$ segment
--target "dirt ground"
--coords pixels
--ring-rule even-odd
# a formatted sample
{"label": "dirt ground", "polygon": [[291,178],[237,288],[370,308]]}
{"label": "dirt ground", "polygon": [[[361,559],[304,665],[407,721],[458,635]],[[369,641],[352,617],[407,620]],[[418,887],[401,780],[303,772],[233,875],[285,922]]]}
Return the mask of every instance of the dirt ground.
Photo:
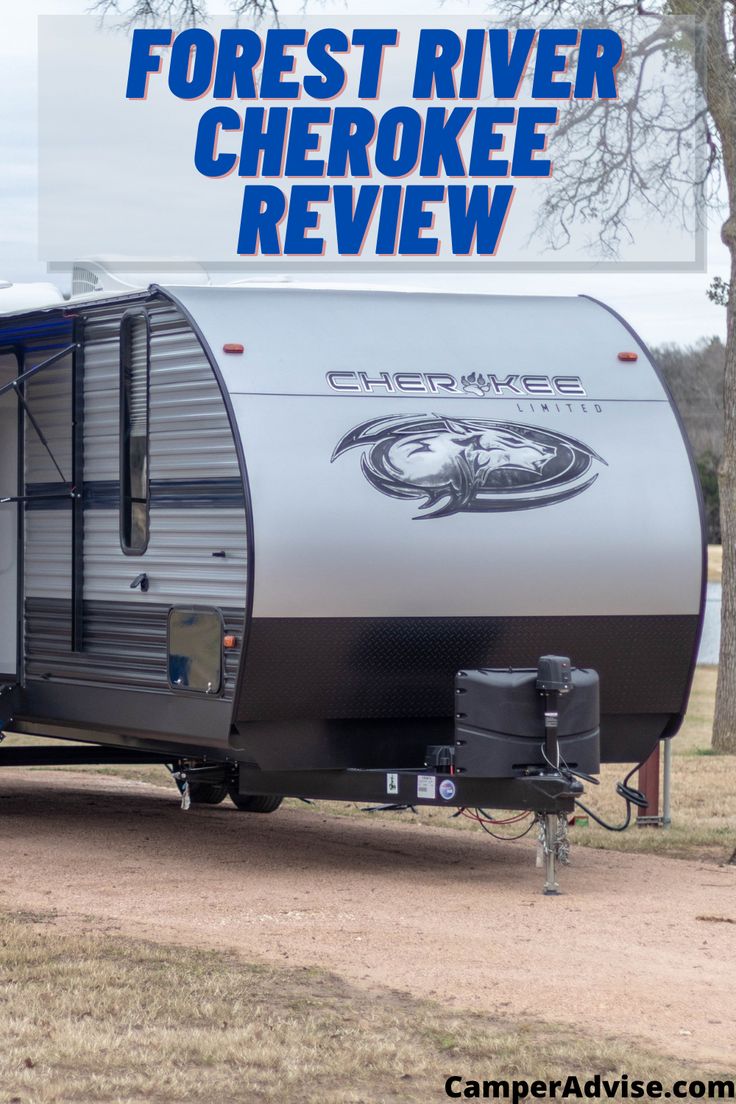
{"label": "dirt ground", "polygon": [[733,1068],[736,1046],[736,867],[575,848],[572,867],[562,871],[563,897],[544,899],[532,841],[501,845],[479,835],[403,822],[331,817],[313,809],[285,808],[271,816],[240,814],[229,805],[180,811],[174,790],[96,775],[7,769],[0,790],[0,908],[7,911],[53,910],[76,930],[128,934],[164,942],[235,950],[251,961],[323,967],[363,986],[385,986],[446,1002],[449,1008],[481,1008],[493,1015],[527,1016],[577,1027],[587,1035],[637,1039],[664,1053]]}

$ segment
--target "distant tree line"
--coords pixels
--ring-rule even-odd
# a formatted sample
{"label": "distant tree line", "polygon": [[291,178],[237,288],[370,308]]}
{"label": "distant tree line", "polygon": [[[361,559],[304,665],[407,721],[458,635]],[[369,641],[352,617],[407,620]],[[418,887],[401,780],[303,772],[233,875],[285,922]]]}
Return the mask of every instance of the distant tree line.
{"label": "distant tree line", "polygon": [[667,381],[681,414],[693,451],[699,472],[704,499],[709,543],[721,543],[721,534],[719,508],[718,471],[723,449],[724,404],[723,390],[725,347],[720,338],[714,337],[686,347],[669,344],[653,349],[653,354]]}

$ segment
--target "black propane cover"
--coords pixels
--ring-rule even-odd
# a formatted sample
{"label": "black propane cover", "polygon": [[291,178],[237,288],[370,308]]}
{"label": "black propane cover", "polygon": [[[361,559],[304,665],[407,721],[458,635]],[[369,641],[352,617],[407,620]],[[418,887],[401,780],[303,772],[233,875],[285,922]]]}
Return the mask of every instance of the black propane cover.
{"label": "black propane cover", "polygon": [[455,768],[461,772],[480,777],[509,778],[548,769],[544,754],[545,742],[545,709],[552,705],[558,712],[557,736],[561,762],[589,774],[598,773],[600,766],[600,729],[599,678],[595,670],[571,667],[562,692],[546,693],[538,687],[539,668],[478,669],[460,671],[456,677]]}

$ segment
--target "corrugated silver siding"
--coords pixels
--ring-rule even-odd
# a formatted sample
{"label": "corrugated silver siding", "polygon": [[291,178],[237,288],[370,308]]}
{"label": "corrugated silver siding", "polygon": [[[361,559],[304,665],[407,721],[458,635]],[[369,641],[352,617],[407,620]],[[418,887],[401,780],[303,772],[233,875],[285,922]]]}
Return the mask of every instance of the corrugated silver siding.
{"label": "corrugated silver siding", "polygon": [[[28,677],[45,677],[113,686],[117,688],[156,689],[168,688],[166,639],[168,607],[148,604],[142,608],[124,604],[89,602],[85,608],[85,652],[71,653],[69,646],[69,603],[29,597],[26,601],[27,645],[26,665]],[[223,690],[225,697],[232,698],[239,668],[240,652],[239,648],[224,652]],[[220,607],[226,632],[241,637],[243,626],[243,610]],[[99,718],[104,725],[114,724],[114,718]],[[187,696],[177,691],[177,697]]]}
{"label": "corrugated silver siding", "polygon": [[[33,416],[39,424],[58,464],[67,480],[71,479],[72,458],[71,445],[71,413],[72,401],[71,378],[71,353],[51,367],[42,370],[25,383],[25,397]],[[50,457],[33,428],[26,419],[26,440],[25,477],[27,483],[43,483],[60,482],[60,477]],[[39,351],[25,354],[24,371],[48,358],[53,351]]]}
{"label": "corrugated silver siding", "polygon": [[[30,511],[25,514],[25,593],[30,596],[69,599],[71,595],[71,510],[49,508]],[[28,406],[44,435],[66,481],[70,481],[72,472],[72,379],[70,354],[49,369],[41,371],[25,384],[25,396]],[[25,459],[24,472],[26,485],[42,485],[50,492],[64,488],[61,478],[31,423],[25,418]],[[24,371],[53,355],[54,348],[40,351],[26,350]]]}
{"label": "corrugated silver siding", "polygon": [[[149,547],[143,556],[125,556],[119,542],[119,510],[90,509],[85,515],[85,598],[92,600],[130,601],[136,604],[186,601],[207,604],[245,606],[246,570],[246,523],[244,509],[189,509],[183,500],[181,507],[151,508]],[[197,337],[175,309],[163,305],[151,309],[150,481],[240,478],[238,460],[222,396]],[[95,317],[85,325],[85,482],[119,481],[119,311],[111,316]],[[147,594],[130,590],[130,582],[143,570],[149,575],[150,589]],[[226,558],[212,557],[214,551],[226,551]]]}
{"label": "corrugated silver siding", "polygon": [[24,535],[25,553],[24,565],[25,573],[25,597],[39,597],[71,601],[72,557],[72,509],[40,510],[26,510]]}
{"label": "corrugated silver siding", "polygon": [[[245,605],[246,535],[244,511],[218,508],[189,510],[184,506],[180,508],[150,508],[150,544],[144,556],[127,556],[121,551],[119,537],[119,516],[117,510],[93,509],[85,513],[84,563],[85,567],[85,599],[94,601],[113,600],[133,603],[137,606],[167,602],[171,604],[182,602],[222,605]],[[130,584],[142,571],[148,575],[150,588],[147,593],[130,589]],[[225,558],[212,554],[225,551]]]}
{"label": "corrugated silver siding", "polygon": [[[226,614],[228,629],[242,640],[246,600],[247,568],[246,520],[244,506],[188,506],[186,487],[179,503],[150,507],[150,545],[142,556],[126,556],[120,547],[118,507],[84,509],[84,579],[85,623],[84,652],[71,654],[67,603],[28,602],[27,609],[27,674],[115,685],[166,688],[166,616],[170,605],[185,604],[220,607]],[[241,479],[237,455],[222,396],[200,343],[181,313],[166,303],[147,304],[151,323],[150,476],[152,484],[166,480],[189,481]],[[116,495],[119,482],[119,339],[123,305],[90,314],[84,325],[84,482],[88,491],[107,483]],[[33,581],[28,598],[69,598],[71,573],[71,510],[27,512],[27,561]],[[227,655],[226,694],[232,694],[240,648]],[[150,577],[150,591],[130,590],[130,583],[142,571]],[[34,460],[33,479],[51,479],[40,460]]]}
{"label": "corrugated silver siding", "polygon": [[[151,479],[240,478],[238,461],[222,397],[199,341],[184,318],[172,307],[159,305],[148,308],[151,324],[151,352],[150,441]],[[122,307],[107,314],[96,314],[85,324],[85,480],[119,480],[119,336]]]}

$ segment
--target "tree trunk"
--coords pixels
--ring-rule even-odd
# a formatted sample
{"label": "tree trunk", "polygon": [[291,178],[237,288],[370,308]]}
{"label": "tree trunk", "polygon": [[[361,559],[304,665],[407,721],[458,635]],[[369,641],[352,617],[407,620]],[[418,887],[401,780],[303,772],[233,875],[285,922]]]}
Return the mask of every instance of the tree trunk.
{"label": "tree trunk", "polygon": [[730,295],[727,310],[726,362],[724,384],[724,436],[723,455],[719,472],[720,509],[723,559],[721,638],[715,714],[712,739],[713,750],[720,753],[736,753],[736,215],[732,215],[724,225],[722,236],[730,251],[731,261]]}
{"label": "tree trunk", "polygon": [[[724,0],[669,0],[673,14],[694,17],[696,32],[693,58],[707,107],[719,137],[723,173],[728,195],[728,216],[722,228],[722,239],[729,251],[731,266],[729,300],[727,310],[726,359],[724,382],[724,435],[723,454],[719,472],[720,507],[723,554],[721,641],[712,746],[718,753],[736,753],[736,74],[734,70],[733,45],[726,30],[734,11]],[[697,36],[701,31],[706,34],[699,47]]]}

